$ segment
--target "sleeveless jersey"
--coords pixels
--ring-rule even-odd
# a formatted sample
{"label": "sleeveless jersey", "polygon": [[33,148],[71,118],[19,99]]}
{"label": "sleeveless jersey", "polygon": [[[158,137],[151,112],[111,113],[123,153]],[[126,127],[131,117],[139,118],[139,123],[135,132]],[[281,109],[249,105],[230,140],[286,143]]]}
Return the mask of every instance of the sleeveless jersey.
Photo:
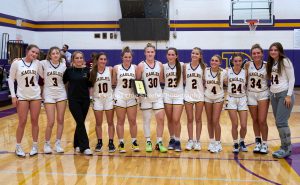
{"label": "sleeveless jersey", "polygon": [[267,74],[266,67],[267,62],[263,61],[262,65],[261,66],[257,68],[254,63],[255,62],[251,61],[248,70],[248,83],[247,90],[253,92],[261,92],[267,90],[268,90]]}
{"label": "sleeveless jersey", "polygon": [[204,95],[203,76],[203,71],[200,64],[195,68],[192,67],[190,62],[187,65],[186,63],[185,74],[185,80],[186,78],[185,87],[185,91],[184,100],[187,101],[204,101]]}
{"label": "sleeveless jersey", "polygon": [[172,67],[167,63],[165,64],[163,64],[164,70],[164,76],[165,82],[164,93],[172,95],[181,96],[183,95],[183,77],[182,73],[183,67],[182,68],[183,64],[184,63],[180,62],[181,68],[181,77],[179,82],[177,86],[176,83],[177,82],[176,75],[176,71],[177,73],[176,65]]}
{"label": "sleeveless jersey", "polygon": [[136,98],[132,89],[132,85],[131,81],[136,79],[135,75],[136,65],[129,65],[131,66],[127,69],[124,68],[122,64],[118,64],[120,65],[117,65],[117,84],[114,92],[114,96],[116,100],[119,99],[126,100]]}
{"label": "sleeveless jersey", "polygon": [[218,74],[213,74],[210,67],[209,67],[205,69],[205,92],[204,90],[205,97],[209,98],[210,99],[218,99],[224,97],[224,92],[223,83],[224,79],[226,76],[226,70],[222,69],[221,68],[219,72],[220,74],[220,81],[218,81]]}
{"label": "sleeveless jersey", "polygon": [[152,68],[144,61],[143,60],[144,65],[144,69],[142,75],[142,80],[144,81],[147,94],[146,100],[155,101],[162,97],[162,90],[160,84],[160,73],[161,71],[160,66],[158,61],[155,61],[154,67]]}
{"label": "sleeveless jersey", "polygon": [[109,67],[105,67],[105,70],[101,73],[97,72],[97,75],[96,80],[94,84],[93,91],[94,91],[93,96],[95,98],[107,98],[111,97],[111,99],[113,94],[111,76],[110,68]]}
{"label": "sleeveless jersey", "polygon": [[26,100],[37,99],[41,99],[40,93],[41,91],[40,87],[38,83],[39,73],[38,75],[39,66],[39,62],[38,60],[34,60],[30,63],[26,63],[24,59],[22,59],[12,63],[11,70],[10,77],[13,81],[16,80],[17,82],[17,97]]}
{"label": "sleeveless jersey", "polygon": [[66,64],[65,62],[61,62],[58,64],[52,64],[51,61],[45,60],[41,61],[40,60],[40,65],[42,76],[44,79],[44,95],[49,96],[47,95],[54,96],[60,96],[64,94],[66,94],[65,86],[63,82],[63,75],[66,69]]}
{"label": "sleeveless jersey", "polygon": [[228,92],[229,96],[236,97],[242,97],[246,95],[245,91],[246,87],[246,73],[244,69],[241,69],[239,73],[237,74],[234,72],[232,68],[231,67],[228,71]]}

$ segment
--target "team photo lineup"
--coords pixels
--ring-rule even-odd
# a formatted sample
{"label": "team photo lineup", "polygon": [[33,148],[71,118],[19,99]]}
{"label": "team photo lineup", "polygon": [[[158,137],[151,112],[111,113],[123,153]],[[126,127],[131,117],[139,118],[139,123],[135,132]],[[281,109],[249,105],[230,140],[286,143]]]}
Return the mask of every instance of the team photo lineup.
{"label": "team photo lineup", "polygon": [[[66,110],[70,110],[76,125],[73,141],[74,153],[89,155],[107,148],[110,153],[116,152],[125,153],[128,149],[137,152],[144,150],[149,153],[156,149],[163,154],[171,150],[178,152],[194,150],[199,151],[207,150],[212,153],[222,152],[220,116],[223,109],[227,111],[231,122],[232,150],[235,154],[248,151],[245,139],[247,132],[247,119],[249,111],[253,125],[254,138],[248,138],[256,143],[252,152],[260,154],[268,154],[268,129],[267,118],[269,105],[271,105],[281,144],[276,151],[272,152],[273,158],[285,158],[290,156],[292,151],[290,127],[288,123],[295,101],[294,89],[295,77],[293,65],[289,58],[285,56],[282,44],[278,42],[273,42],[265,54],[260,44],[254,44],[250,49],[251,61],[244,62],[243,54],[237,52],[232,55],[231,64],[225,68],[221,68],[222,58],[218,55],[212,55],[210,61],[203,61],[203,51],[198,47],[191,48],[190,61],[182,62],[176,48],[169,47],[165,52],[166,58],[161,61],[155,60],[156,50],[155,46],[149,43],[144,47],[144,60],[135,65],[132,62],[134,55],[133,51],[127,46],[122,49],[120,63],[114,66],[108,66],[108,56],[102,52],[96,54],[90,64],[86,63],[84,54],[80,51],[62,53],[60,47],[50,47],[45,60],[37,60],[40,50],[37,45],[31,44],[26,48],[26,57],[15,59],[11,65],[8,82],[13,106],[17,107],[18,123],[16,134],[16,141],[15,154],[19,157],[33,156],[41,152],[47,154],[64,152],[64,147],[61,142],[64,128],[64,117]],[[30,115],[32,142],[31,151],[24,151],[21,144],[28,116]],[[86,130],[85,121],[91,105],[95,118],[95,125],[96,138],[89,138]],[[202,126],[202,112],[206,114],[209,143],[204,145],[200,138],[202,132],[206,132],[206,128]],[[45,130],[39,130],[39,117],[42,105],[45,110],[47,118],[47,125]],[[156,140],[152,142],[150,129],[152,114],[155,118]],[[45,141],[42,149],[38,149],[38,136],[40,131],[45,133],[45,138],[39,138]],[[130,138],[124,138],[124,125],[127,118],[129,125]],[[57,127],[55,144],[51,146],[51,136],[56,123]],[[163,141],[164,129],[168,130],[169,141]],[[142,124],[137,124],[137,115],[140,111],[142,115]],[[89,139],[97,139],[97,146],[90,146]],[[144,135],[145,140],[137,140],[138,132]],[[181,137],[181,132],[188,132],[188,138]],[[109,140],[104,142],[102,139],[107,133]],[[103,122],[107,122],[107,131],[103,129]],[[136,85],[138,81],[142,82],[139,91]],[[186,114],[186,120],[181,119],[182,114]],[[267,61],[263,60],[263,55],[267,56]],[[113,141],[116,133],[117,141]],[[124,141],[130,139],[130,144]]]}

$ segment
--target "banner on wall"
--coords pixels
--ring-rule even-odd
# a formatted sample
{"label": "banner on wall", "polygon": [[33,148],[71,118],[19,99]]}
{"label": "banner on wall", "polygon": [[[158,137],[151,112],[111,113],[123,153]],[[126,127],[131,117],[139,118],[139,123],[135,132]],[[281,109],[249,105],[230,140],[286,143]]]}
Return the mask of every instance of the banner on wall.
{"label": "banner on wall", "polygon": [[294,49],[300,49],[300,29],[294,29]]}

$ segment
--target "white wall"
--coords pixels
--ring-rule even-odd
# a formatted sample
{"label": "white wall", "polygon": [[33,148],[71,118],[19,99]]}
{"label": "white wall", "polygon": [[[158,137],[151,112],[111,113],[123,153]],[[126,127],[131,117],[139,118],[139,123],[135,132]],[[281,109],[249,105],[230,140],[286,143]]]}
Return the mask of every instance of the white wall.
{"label": "white wall", "polygon": [[[25,18],[37,21],[114,21],[121,18],[121,14],[119,0],[24,0],[11,0],[0,5],[0,12],[6,14]],[[171,36],[170,41],[166,42],[162,41],[157,43],[158,49],[164,49],[168,46],[178,47],[180,49],[189,49],[195,46],[199,46],[204,49],[248,49],[254,43],[259,42],[266,49],[272,42],[277,41],[282,42],[286,49],[293,49],[293,31],[257,31],[253,33],[246,31],[177,31],[177,38],[175,39]],[[26,43],[36,43],[42,48],[46,49],[54,45],[60,46],[64,43],[68,43],[71,49],[119,49],[123,46],[129,44],[135,49],[142,49],[148,41],[136,42],[124,42],[120,41],[120,35],[118,31],[118,39],[109,39],[105,40],[92,38],[95,32],[33,32],[10,28],[0,27],[0,33],[9,32],[11,36],[11,39],[15,39],[16,35],[21,35]],[[170,0],[170,20],[228,20],[230,13],[230,0]],[[275,15],[276,19],[300,19],[300,0],[274,0]]]}

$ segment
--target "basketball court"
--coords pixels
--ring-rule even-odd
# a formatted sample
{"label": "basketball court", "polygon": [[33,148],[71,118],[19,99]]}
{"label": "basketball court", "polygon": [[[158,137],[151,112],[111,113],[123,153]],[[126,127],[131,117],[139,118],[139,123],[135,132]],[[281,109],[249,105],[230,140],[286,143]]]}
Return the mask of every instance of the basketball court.
{"label": "basketball court", "polygon": [[[0,107],[0,184],[30,184],[34,185],[45,184],[69,185],[74,184],[84,185],[93,184],[104,184],[119,185],[123,184],[140,185],[164,184],[169,185],[185,185],[228,184],[232,185],[245,184],[277,184],[300,185],[300,89],[295,87],[296,102],[289,120],[293,148],[292,155],[285,159],[274,159],[271,153],[279,149],[280,141],[273,114],[270,105],[267,121],[269,129],[268,143],[269,147],[269,154],[253,154],[255,137],[253,132],[252,121],[249,111],[248,113],[247,134],[245,140],[249,152],[232,153],[231,123],[227,111],[223,110],[221,114],[221,139],[223,150],[217,154],[207,151],[209,141],[205,109],[202,114],[201,151],[184,151],[180,152],[170,151],[163,153],[156,151],[149,153],[145,152],[145,140],[143,133],[142,112],[138,111],[137,121],[138,125],[138,135],[137,140],[140,146],[141,152],[132,152],[131,147],[131,138],[129,132],[129,123],[125,121],[125,145],[126,153],[120,153],[116,150],[113,154],[108,152],[107,124],[105,118],[102,126],[104,147],[102,152],[94,152],[92,156],[86,156],[74,153],[73,142],[75,122],[68,108],[66,110],[62,143],[65,151],[62,155],[57,153],[43,154],[43,149],[47,120],[45,109],[41,109],[39,120],[39,154],[30,158],[28,154],[32,143],[30,117],[28,119],[22,143],[22,147],[26,153],[26,158],[16,157],[15,152],[16,137],[15,137],[18,120],[15,108],[10,105]],[[248,30],[254,36],[258,30],[280,26],[280,23],[276,23],[273,0],[258,0],[254,1],[244,0],[231,0],[230,14],[229,19],[222,23],[218,23],[219,29]],[[97,144],[95,129],[95,118],[91,106],[86,121],[86,127],[90,142],[90,146],[93,150]],[[188,139],[186,114],[184,109],[181,119],[181,146],[184,150]],[[17,41],[11,43],[8,48],[11,53],[11,58],[20,56],[24,48],[17,46],[21,42]],[[171,36],[175,38],[182,36],[178,32],[187,25],[174,22],[170,22],[170,29],[174,31]],[[156,141],[156,122],[152,116],[151,129],[151,141]],[[163,142],[165,146],[169,144],[169,136],[166,117],[165,122]],[[56,123],[52,133],[52,147],[56,136]],[[114,144],[118,146],[118,140],[115,133]],[[3,35],[6,43],[8,40],[7,35]],[[19,19],[15,24],[22,25]],[[115,114],[114,120],[115,126],[117,118]],[[203,29],[206,27],[203,22]]]}

